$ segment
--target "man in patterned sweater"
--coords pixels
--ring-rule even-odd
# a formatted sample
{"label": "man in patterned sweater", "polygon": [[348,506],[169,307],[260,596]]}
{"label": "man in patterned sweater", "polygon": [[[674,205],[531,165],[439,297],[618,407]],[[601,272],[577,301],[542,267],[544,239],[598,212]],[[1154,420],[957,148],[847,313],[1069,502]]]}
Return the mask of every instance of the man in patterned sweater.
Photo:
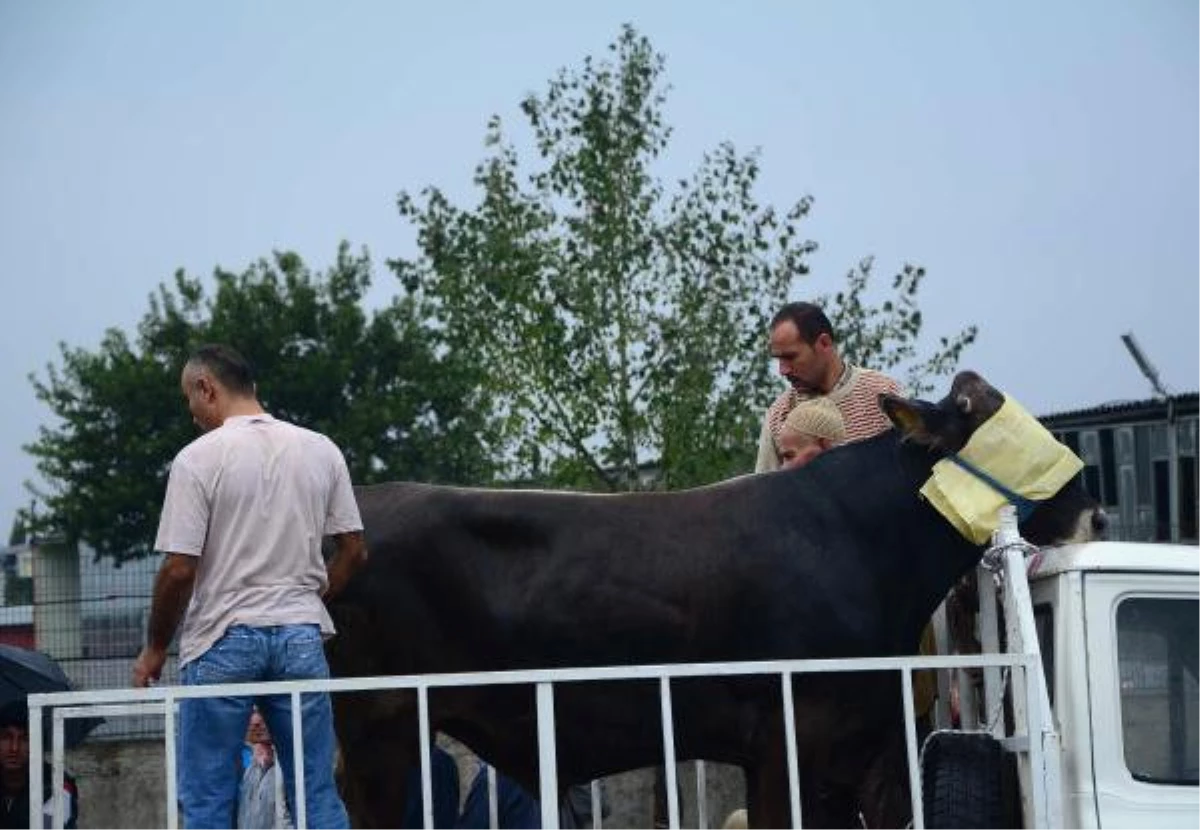
{"label": "man in patterned sweater", "polygon": [[755,472],[777,470],[781,465],[781,456],[776,440],[789,413],[800,401],[824,395],[838,407],[844,421],[846,442],[851,442],[871,437],[890,428],[890,423],[877,404],[879,393],[903,394],[896,382],[882,373],[849,364],[840,356],[830,322],[820,307],[809,302],[792,302],[782,307],[770,323],[770,353],[779,363],[779,371],[792,385],[767,408],[760,437]]}
{"label": "man in patterned sweater", "polygon": [[[820,306],[805,302],[792,302],[782,307],[770,323],[770,353],[779,363],[779,371],[792,385],[767,408],[759,443],[756,473],[780,469],[783,461],[778,439],[790,412],[801,402],[823,396],[836,405],[844,422],[844,439],[846,443],[872,437],[892,427],[878,404],[879,393],[903,394],[899,385],[883,373],[848,364],[839,354],[830,322]],[[919,718],[919,728],[928,731],[928,719],[936,693],[936,678],[931,670],[914,674],[915,708]],[[937,654],[937,649],[931,626],[927,625],[923,633],[920,654]]]}

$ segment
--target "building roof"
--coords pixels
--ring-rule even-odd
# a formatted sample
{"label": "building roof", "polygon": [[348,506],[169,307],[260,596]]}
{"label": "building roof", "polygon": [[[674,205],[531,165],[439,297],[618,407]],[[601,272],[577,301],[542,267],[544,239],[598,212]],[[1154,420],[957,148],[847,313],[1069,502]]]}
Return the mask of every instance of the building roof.
{"label": "building roof", "polygon": [[[1166,419],[1168,400],[1150,398],[1133,401],[1114,401],[1090,407],[1047,414],[1037,418],[1050,429],[1072,426],[1108,425],[1120,423],[1143,421],[1160,421]],[[1170,396],[1170,400],[1176,416],[1196,415],[1200,407],[1200,393],[1188,392]]]}

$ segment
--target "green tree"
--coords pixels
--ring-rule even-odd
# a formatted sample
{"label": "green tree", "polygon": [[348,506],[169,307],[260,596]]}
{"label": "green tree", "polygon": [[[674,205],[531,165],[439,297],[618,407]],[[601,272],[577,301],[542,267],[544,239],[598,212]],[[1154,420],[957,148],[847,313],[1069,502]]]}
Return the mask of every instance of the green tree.
{"label": "green tree", "polygon": [[199,280],[178,271],[171,287],[160,285],[132,340],[124,331],[109,329],[96,352],[61,345],[61,366],[48,365],[45,378],[31,377],[37,395],[57,417],[57,425],[41,428],[38,439],[27,446],[49,488],[37,494],[45,507],[41,525],[118,562],[150,554],[170,459],[196,435],[179,390],[179,373],[191,349],[202,342],[227,341],[245,354],[256,368],[263,405],[275,415],[327,434],[342,448],[356,483],[399,478],[466,483],[490,481],[486,411],[476,403],[474,368],[450,353],[439,359],[437,344],[422,323],[423,314],[412,298],[400,298],[369,314],[361,304],[371,276],[368,256],[352,256],[344,243],[328,273],[314,275],[294,253],[278,253],[238,274],[217,269],[211,298]]}
{"label": "green tree", "polygon": [[[649,461],[658,469],[652,486],[687,487],[746,471],[751,464],[761,411],[779,389],[765,351],[767,323],[798,277],[807,273],[806,258],[816,247],[798,231],[812,201],[807,196],[783,212],[757,202],[758,160],[724,143],[705,157],[696,172],[668,189],[652,171],[669,143],[670,130],[662,118],[664,59],[633,28],[625,26],[604,60],[585,59],[581,72],[560,71],[543,95],[528,95],[520,105],[538,155],[534,169],[526,170],[495,116],[485,132],[490,154],[476,169],[474,180],[482,195],[473,209],[456,208],[436,187],[398,196],[400,214],[416,226],[419,255],[390,262],[405,287],[428,301],[446,343],[488,367],[489,392],[503,427],[508,474],[557,485],[623,490],[647,486],[640,472]],[[848,343],[854,359],[885,367],[911,356],[922,322],[914,300],[923,272],[909,268],[896,281],[898,299],[873,308],[863,300],[870,263],[864,263],[852,276],[835,312],[842,331],[868,330]],[[949,340],[922,369],[946,372],[974,332]]]}
{"label": "green tree", "polygon": [[878,305],[871,305],[863,299],[868,290],[874,262],[873,257],[866,257],[846,275],[846,287],[831,298],[819,298],[817,302],[827,309],[831,324],[839,336],[839,350],[848,360],[882,371],[905,368],[905,385],[909,394],[922,395],[933,391],[931,378],[948,375],[955,370],[963,350],[977,339],[977,327],[971,324],[953,336],[939,336],[937,349],[923,360],[918,357],[916,342],[923,328],[923,320],[917,302],[917,295],[926,271],[922,267],[907,264],[891,280],[893,296]]}

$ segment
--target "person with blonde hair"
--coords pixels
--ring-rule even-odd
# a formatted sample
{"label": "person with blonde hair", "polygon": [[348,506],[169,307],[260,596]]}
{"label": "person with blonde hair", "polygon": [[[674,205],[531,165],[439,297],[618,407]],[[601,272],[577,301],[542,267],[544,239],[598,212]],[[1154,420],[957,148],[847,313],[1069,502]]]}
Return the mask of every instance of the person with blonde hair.
{"label": "person with blonde hair", "polygon": [[776,439],[781,461],[781,468],[788,469],[802,466],[822,452],[845,441],[846,435],[844,420],[838,407],[826,397],[817,397],[802,401],[795,406],[784,421]]}
{"label": "person with blonde hair", "polygon": [[779,374],[788,381],[789,387],[765,411],[754,472],[765,472],[781,468],[783,460],[778,443],[779,432],[788,415],[800,402],[826,396],[838,409],[843,418],[846,443],[873,437],[893,427],[878,404],[879,393],[901,394],[900,384],[882,373],[852,364],[841,355],[831,323],[820,306],[806,302],[792,302],[783,306],[771,321],[769,328],[769,350],[772,358],[777,361]]}

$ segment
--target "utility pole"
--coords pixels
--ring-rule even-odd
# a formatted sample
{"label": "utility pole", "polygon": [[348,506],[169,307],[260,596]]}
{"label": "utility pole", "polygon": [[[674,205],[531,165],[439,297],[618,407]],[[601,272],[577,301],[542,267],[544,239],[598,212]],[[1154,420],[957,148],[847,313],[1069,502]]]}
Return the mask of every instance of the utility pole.
{"label": "utility pole", "polygon": [[1127,332],[1120,337],[1141,372],[1149,381],[1154,391],[1155,400],[1166,401],[1166,417],[1169,487],[1170,541],[1179,541],[1180,526],[1179,471],[1177,433],[1175,421],[1175,401],[1159,378],[1158,372],[1141,350],[1132,332]]}

